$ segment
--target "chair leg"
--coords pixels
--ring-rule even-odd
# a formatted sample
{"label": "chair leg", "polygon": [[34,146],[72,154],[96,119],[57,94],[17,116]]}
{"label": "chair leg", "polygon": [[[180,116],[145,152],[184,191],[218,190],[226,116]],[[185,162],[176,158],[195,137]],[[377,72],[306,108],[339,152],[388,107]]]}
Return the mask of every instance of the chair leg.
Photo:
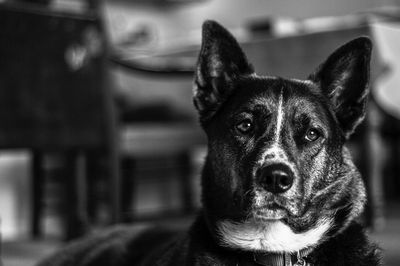
{"label": "chair leg", "polygon": [[110,187],[110,194],[109,198],[111,218],[111,223],[114,224],[118,223],[122,221],[122,217],[121,194],[121,190],[122,182],[120,172],[120,164],[119,157],[115,149],[111,149],[106,156],[108,156],[106,162],[108,180]]}
{"label": "chair leg", "polygon": [[183,206],[183,210],[184,214],[192,212],[194,209],[193,194],[192,196],[193,190],[192,192],[191,176],[192,172],[190,153],[188,152],[183,152],[178,157],[180,169],[180,173],[181,193],[181,197]]}
{"label": "chair leg", "polygon": [[64,178],[65,186],[65,199],[64,203],[65,209],[65,239],[70,240],[82,236],[87,232],[89,225],[87,211],[87,191],[85,169],[85,158],[82,153],[74,152],[67,152],[65,158],[65,174]]}
{"label": "chair leg", "polygon": [[99,156],[96,152],[91,152],[87,154],[86,161],[86,170],[87,192],[87,206],[88,218],[91,223],[97,219],[97,211],[99,207],[97,200],[98,183],[101,178],[98,177],[99,173]]}
{"label": "chair leg", "polygon": [[134,158],[130,157],[126,157],[121,160],[121,172],[120,170],[122,181],[121,198],[122,218],[121,216],[123,222],[129,222],[135,219],[135,214],[133,209],[134,203],[134,196],[136,184],[135,176],[135,172],[136,162]]}
{"label": "chair leg", "polygon": [[[89,198],[87,200],[89,217],[97,219],[98,211],[102,206],[102,201],[105,197],[109,216],[106,221],[102,215],[101,217],[101,222],[104,223],[114,224],[122,221],[123,217],[126,220],[122,211],[128,209],[126,205],[131,204],[124,199],[131,194],[130,184],[125,184],[125,182],[120,179],[119,168],[123,166],[126,163],[119,162],[116,154],[109,151],[99,150],[101,151],[93,151],[88,154],[87,163],[87,177]],[[106,191],[100,191],[106,193],[106,195],[99,195],[99,190],[95,188],[100,180],[106,182],[107,187]]]}
{"label": "chair leg", "polygon": [[42,206],[44,193],[43,192],[44,181],[43,160],[43,153],[38,151],[33,151],[32,154],[31,170],[32,176],[32,205],[31,236],[36,239],[42,235],[41,224],[41,220],[43,205]]}

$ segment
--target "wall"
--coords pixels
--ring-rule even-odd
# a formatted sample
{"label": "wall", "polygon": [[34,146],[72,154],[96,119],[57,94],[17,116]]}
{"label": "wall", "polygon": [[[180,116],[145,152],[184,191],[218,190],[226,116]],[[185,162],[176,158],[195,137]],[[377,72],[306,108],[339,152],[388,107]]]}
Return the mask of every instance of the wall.
{"label": "wall", "polygon": [[202,22],[207,19],[212,19],[216,20],[230,28],[237,28],[244,25],[249,19],[271,17],[275,18],[280,17],[306,18],[320,16],[333,16],[351,14],[377,7],[398,4],[400,0],[384,0],[380,1],[372,0],[266,0],[207,0],[192,4],[181,5],[174,8],[169,8],[164,6],[137,4],[134,0],[116,1],[108,0],[106,3],[106,12],[113,39],[115,40],[129,28],[145,24],[151,25],[156,33],[159,43],[163,44],[166,39],[171,38],[178,41],[192,35],[199,41],[199,30]]}

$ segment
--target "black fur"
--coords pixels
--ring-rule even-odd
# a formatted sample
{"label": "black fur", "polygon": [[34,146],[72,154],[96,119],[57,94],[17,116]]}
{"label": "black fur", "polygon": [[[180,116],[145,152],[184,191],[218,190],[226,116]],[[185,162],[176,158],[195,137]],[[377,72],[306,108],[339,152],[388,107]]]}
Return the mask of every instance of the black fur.
{"label": "black fur", "polygon": [[[40,266],[98,265],[117,266],[140,265],[256,265],[253,259],[254,253],[293,252],[297,249],[312,248],[307,260],[315,266],[380,265],[380,257],[377,247],[370,243],[361,226],[354,221],[363,210],[366,198],[364,185],[344,143],[364,117],[368,94],[369,66],[371,43],[368,38],[362,37],[354,40],[339,48],[306,80],[297,80],[255,75],[253,68],[233,36],[217,23],[208,20],[203,27],[203,39],[194,82],[194,103],[199,113],[200,121],[208,138],[208,152],[202,174],[202,193],[203,209],[189,231],[179,233],[158,229],[147,230],[138,235],[129,226],[76,242],[44,262]],[[277,192],[272,190],[263,173],[272,166],[279,165],[291,179],[290,188]],[[290,230],[289,238],[297,238],[317,230],[322,230],[318,237],[305,237],[298,246],[289,247],[292,242],[280,242],[283,238],[268,243],[269,228],[273,224]],[[234,230],[226,231],[225,224],[233,226]]]}

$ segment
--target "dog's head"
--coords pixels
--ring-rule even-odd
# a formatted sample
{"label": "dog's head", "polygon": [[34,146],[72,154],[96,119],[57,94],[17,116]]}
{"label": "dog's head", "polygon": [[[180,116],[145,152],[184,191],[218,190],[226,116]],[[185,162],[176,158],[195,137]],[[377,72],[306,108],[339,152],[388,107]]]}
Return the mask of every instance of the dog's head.
{"label": "dog's head", "polygon": [[339,48],[306,79],[302,80],[257,75],[233,36],[219,24],[208,20],[203,26],[203,40],[194,81],[194,103],[199,113],[201,124],[208,137],[208,152],[202,176],[204,211],[208,222],[218,235],[221,244],[240,249],[291,252],[315,245],[324,239],[337,233],[362,212],[366,197],[363,183],[344,143],[364,117],[367,102],[371,41],[364,37],[358,38]]}

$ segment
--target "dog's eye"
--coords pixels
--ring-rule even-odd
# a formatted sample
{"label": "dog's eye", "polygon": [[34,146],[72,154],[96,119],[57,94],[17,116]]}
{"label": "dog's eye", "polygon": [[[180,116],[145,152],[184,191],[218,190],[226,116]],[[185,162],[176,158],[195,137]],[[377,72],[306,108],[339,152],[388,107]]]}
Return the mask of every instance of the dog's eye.
{"label": "dog's eye", "polygon": [[313,142],[320,138],[321,135],[318,129],[313,128],[309,128],[311,129],[308,129],[304,137],[306,141],[311,142]]}
{"label": "dog's eye", "polygon": [[244,120],[243,120],[237,124],[236,123],[236,128],[240,133],[245,134],[250,132],[253,128],[253,123],[251,119],[246,119]]}

